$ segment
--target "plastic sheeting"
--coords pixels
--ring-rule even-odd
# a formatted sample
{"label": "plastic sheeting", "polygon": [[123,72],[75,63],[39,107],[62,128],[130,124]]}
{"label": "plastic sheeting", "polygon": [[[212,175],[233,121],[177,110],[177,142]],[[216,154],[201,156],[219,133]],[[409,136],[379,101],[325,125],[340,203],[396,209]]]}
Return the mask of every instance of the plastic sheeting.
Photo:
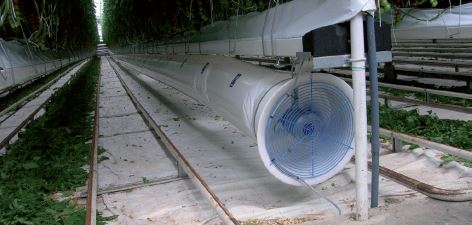
{"label": "plastic sheeting", "polygon": [[375,6],[371,0],[296,0],[278,5],[268,10],[261,12],[255,12],[242,16],[234,16],[228,21],[222,21],[203,27],[201,31],[187,38],[191,42],[199,42],[226,39],[233,39],[252,38],[262,36],[266,39],[282,39],[299,38],[310,31],[322,27],[344,22],[349,20],[362,11],[375,10]]}
{"label": "plastic sheeting", "polygon": [[78,53],[62,51],[63,52],[44,51],[21,43],[17,41],[5,41],[0,38],[0,93],[14,87],[25,83],[40,76],[48,74],[62,67],[70,64],[84,58],[87,55],[84,53]]}
{"label": "plastic sheeting", "polygon": [[[444,9],[402,9],[404,16],[400,22],[394,26],[392,32],[393,42],[397,39],[438,39],[461,38],[472,38],[472,3],[462,5]],[[391,22],[391,15],[386,15],[384,18]]]}
{"label": "plastic sheeting", "polygon": [[295,56],[297,52],[303,52],[302,37],[308,32],[318,28],[347,21],[362,11],[366,11],[375,10],[375,4],[373,0],[296,0],[278,5],[262,12],[253,12],[246,15],[236,16],[227,21],[218,21],[202,28],[200,32],[196,32],[187,34],[182,38],[178,38],[166,43],[157,45],[151,44],[147,47],[147,51],[166,54],[177,53],[218,54],[253,55],[264,56]]}
{"label": "plastic sheeting", "polygon": [[268,69],[262,67],[258,67],[235,59],[230,57],[214,56],[183,55],[153,56],[146,57],[142,56],[124,55],[116,55],[117,58],[122,59],[147,69],[159,73],[151,73],[152,77],[169,85],[200,102],[209,106],[245,133],[255,138],[255,115],[258,106],[264,96],[272,87],[281,82],[290,79],[291,75],[286,72],[277,72],[267,73]]}

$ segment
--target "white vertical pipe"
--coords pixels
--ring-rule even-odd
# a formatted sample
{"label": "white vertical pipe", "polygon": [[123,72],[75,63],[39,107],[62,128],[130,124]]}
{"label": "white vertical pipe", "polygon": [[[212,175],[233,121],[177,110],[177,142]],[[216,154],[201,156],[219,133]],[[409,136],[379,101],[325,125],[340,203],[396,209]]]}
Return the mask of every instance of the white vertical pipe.
{"label": "white vertical pipe", "polygon": [[363,221],[368,219],[368,209],[369,205],[368,200],[367,165],[367,120],[366,97],[365,63],[364,39],[363,24],[363,18],[361,12],[350,21],[351,51],[352,72],[353,80],[354,121],[355,135],[355,143],[356,197],[356,216],[357,220]]}

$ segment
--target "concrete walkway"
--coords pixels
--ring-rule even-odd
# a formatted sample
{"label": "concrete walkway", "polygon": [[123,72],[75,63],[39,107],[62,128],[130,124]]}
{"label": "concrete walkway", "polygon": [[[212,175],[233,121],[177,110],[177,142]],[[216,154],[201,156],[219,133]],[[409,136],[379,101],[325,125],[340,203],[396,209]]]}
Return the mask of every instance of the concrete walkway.
{"label": "concrete walkway", "polygon": [[369,220],[360,222],[353,219],[351,215],[330,218],[323,220],[309,222],[300,224],[301,225],[332,225],[336,224],[349,225],[468,225],[472,224],[472,202],[448,202],[440,201],[429,198],[425,198],[421,199],[407,200],[403,202],[370,210],[370,216]]}

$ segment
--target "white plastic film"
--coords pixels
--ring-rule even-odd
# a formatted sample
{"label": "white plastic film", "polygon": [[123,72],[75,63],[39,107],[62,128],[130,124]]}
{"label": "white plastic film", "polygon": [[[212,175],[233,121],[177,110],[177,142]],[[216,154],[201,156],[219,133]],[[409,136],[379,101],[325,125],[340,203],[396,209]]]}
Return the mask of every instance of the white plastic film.
{"label": "white plastic film", "polygon": [[228,57],[217,56],[181,55],[156,56],[148,57],[128,55],[121,55],[117,57],[126,61],[155,72],[149,75],[177,89],[200,102],[210,107],[245,133],[255,138],[255,114],[259,103],[266,92],[275,85],[280,82],[291,78],[290,74],[286,72],[276,72],[272,71],[268,73],[266,68],[259,67]]}
{"label": "white plastic film", "polygon": [[42,75],[48,74],[60,68],[85,57],[85,53],[79,54],[65,51],[59,52],[53,52],[49,50],[41,50],[16,41],[5,41],[0,38],[0,93],[1,93],[18,85],[21,85]]}
{"label": "white plastic film", "polygon": [[[468,3],[450,8],[440,9],[419,9],[415,8],[407,9],[402,9],[402,18],[400,22],[393,27],[392,32],[393,41],[404,39],[439,39],[462,38],[472,38],[472,3]],[[392,16],[388,14],[383,16],[384,19],[391,23],[392,23]]]}

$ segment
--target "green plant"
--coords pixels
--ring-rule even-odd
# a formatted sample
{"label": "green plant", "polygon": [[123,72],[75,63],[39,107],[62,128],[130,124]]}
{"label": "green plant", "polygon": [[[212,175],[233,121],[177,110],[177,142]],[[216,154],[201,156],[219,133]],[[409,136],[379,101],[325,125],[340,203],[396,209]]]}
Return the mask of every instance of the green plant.
{"label": "green plant", "polygon": [[461,121],[446,119],[440,119],[434,115],[419,115],[416,110],[407,111],[399,109],[391,109],[384,105],[380,107],[380,127],[399,132],[413,135],[437,142],[468,150],[472,150],[472,125],[472,121]]}
{"label": "green plant", "polygon": [[229,19],[231,16],[244,14],[255,11],[261,11],[267,8],[269,0],[185,0],[163,1],[144,1],[122,0],[104,0],[104,8],[102,22],[103,39],[109,46],[126,45],[151,41],[164,40],[174,37],[180,37],[190,31],[198,31],[204,26],[216,21]]}
{"label": "green plant", "polygon": [[35,46],[48,48],[56,50],[71,49],[94,49],[98,41],[94,4],[92,0],[69,1],[59,0],[24,0],[20,1],[14,0],[4,0],[0,6],[0,37],[7,40],[12,39],[20,39]]}
{"label": "green plant", "polygon": [[93,120],[91,113],[95,108],[95,88],[98,77],[99,61],[97,57],[90,62],[86,64],[69,83],[65,85],[55,93],[45,107],[46,112],[40,117],[33,121],[18,135],[19,139],[15,143],[8,146],[6,154],[0,158],[0,205],[0,224],[84,224],[85,210],[74,206],[72,201],[56,201],[51,197],[53,193],[74,191],[77,187],[85,185],[87,174],[81,167],[87,163],[91,145],[86,143],[92,136],[92,124]]}
{"label": "green plant", "polygon": [[464,163],[462,164],[467,167],[472,168],[472,162],[471,160],[467,160],[456,156],[448,155],[446,156],[441,157],[442,160],[447,163],[448,162],[455,161],[460,163]]}

